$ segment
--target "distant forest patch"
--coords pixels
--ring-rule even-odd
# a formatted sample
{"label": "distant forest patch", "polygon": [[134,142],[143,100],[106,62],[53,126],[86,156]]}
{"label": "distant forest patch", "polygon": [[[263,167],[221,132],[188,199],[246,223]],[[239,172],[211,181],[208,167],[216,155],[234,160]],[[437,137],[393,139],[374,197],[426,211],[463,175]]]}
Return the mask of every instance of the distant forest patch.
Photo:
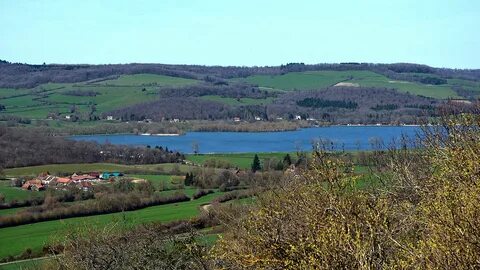
{"label": "distant forest patch", "polygon": [[356,102],[341,100],[329,100],[314,98],[306,98],[304,99],[296,102],[298,106],[306,107],[319,108],[331,107],[338,108],[355,109],[359,106]]}
{"label": "distant forest patch", "polygon": [[375,111],[386,110],[395,110],[399,108],[400,107],[396,104],[377,104],[376,106],[371,108],[371,109]]}
{"label": "distant forest patch", "polygon": [[63,95],[74,96],[81,96],[94,97],[98,95],[100,95],[100,93],[92,90],[82,90],[74,89],[76,90],[71,90],[64,92],[63,91]]}

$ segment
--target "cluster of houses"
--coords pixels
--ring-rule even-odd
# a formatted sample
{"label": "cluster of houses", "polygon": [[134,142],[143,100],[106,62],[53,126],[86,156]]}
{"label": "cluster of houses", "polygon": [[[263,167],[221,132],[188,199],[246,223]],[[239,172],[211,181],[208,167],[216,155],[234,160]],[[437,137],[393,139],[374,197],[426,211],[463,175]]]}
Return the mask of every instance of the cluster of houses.
{"label": "cluster of houses", "polygon": [[[311,117],[305,118],[307,117],[303,117],[300,115],[294,115],[293,118],[295,120],[303,120],[312,121],[316,121],[316,119]],[[233,120],[233,122],[241,122],[241,118],[239,117],[234,117]],[[256,116],[254,117],[256,121],[263,121],[263,118],[259,117],[260,116]],[[281,117],[277,117],[276,120],[283,120],[283,118]]]}
{"label": "cluster of houses", "polygon": [[82,190],[87,191],[91,189],[94,183],[110,180],[111,181],[117,177],[123,176],[123,174],[119,172],[105,172],[101,173],[97,172],[92,172],[85,174],[74,174],[68,177],[60,177],[51,175],[47,173],[43,173],[34,179],[28,180],[23,183],[22,188],[26,190],[39,191],[45,190],[48,187],[58,189],[64,189],[68,187],[76,187]]}

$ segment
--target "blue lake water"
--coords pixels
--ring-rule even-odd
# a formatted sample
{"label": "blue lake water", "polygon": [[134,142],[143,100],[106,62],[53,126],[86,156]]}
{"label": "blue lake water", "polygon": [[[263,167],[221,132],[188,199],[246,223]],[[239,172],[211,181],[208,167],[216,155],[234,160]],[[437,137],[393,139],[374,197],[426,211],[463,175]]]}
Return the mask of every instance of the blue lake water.
{"label": "blue lake water", "polygon": [[338,150],[368,150],[374,147],[371,143],[380,142],[383,148],[391,146],[393,141],[399,141],[403,135],[413,140],[420,131],[420,127],[408,126],[332,126],[330,127],[307,128],[294,131],[274,132],[254,132],[250,133],[236,132],[189,132],[181,136],[153,136],[131,135],[95,135],[75,136],[69,137],[75,140],[94,141],[100,143],[107,143],[140,146],[159,146],[184,153],[193,153],[193,143],[198,144],[199,153],[232,153],[255,152],[286,152],[299,150],[312,151],[312,144],[322,141],[321,145],[327,145],[329,149]]}

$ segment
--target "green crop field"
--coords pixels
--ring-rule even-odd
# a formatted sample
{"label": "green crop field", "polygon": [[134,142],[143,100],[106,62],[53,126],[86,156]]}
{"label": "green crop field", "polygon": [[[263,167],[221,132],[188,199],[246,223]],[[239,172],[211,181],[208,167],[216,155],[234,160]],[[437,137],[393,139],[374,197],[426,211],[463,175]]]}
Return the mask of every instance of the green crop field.
{"label": "green crop field", "polygon": [[216,95],[207,95],[200,98],[211,101],[214,101],[227,104],[236,106],[241,105],[264,105],[272,103],[273,99],[271,97],[263,99],[245,98],[238,98],[240,99],[233,98],[223,97]]}
{"label": "green crop field", "polygon": [[122,75],[117,79],[101,81],[95,84],[111,85],[124,86],[126,85],[131,86],[156,85],[161,86],[181,86],[194,84],[197,82],[196,80],[183,78],[160,75],[152,74],[136,74],[132,75]]}
{"label": "green crop field", "polygon": [[10,255],[18,255],[26,249],[30,248],[35,251],[39,251],[48,242],[56,238],[60,237],[67,232],[77,226],[92,225],[104,226],[110,223],[121,222],[125,221],[134,224],[138,224],[148,222],[165,222],[188,219],[198,215],[200,206],[211,201],[222,193],[214,193],[192,201],[163,205],[150,207],[134,211],[85,217],[73,218],[43,222],[0,229],[0,259]]}
{"label": "green crop field", "polygon": [[359,84],[359,86],[372,87],[377,87],[392,88],[402,92],[418,95],[442,99],[453,97],[458,97],[458,95],[452,90],[450,85],[428,85],[419,83],[403,81],[398,81],[392,80],[382,75],[373,72],[365,71],[359,71],[354,74],[352,79],[345,82]]}
{"label": "green crop field", "polygon": [[451,84],[443,85],[429,85],[413,82],[391,80],[383,75],[368,71],[311,71],[307,72],[293,72],[282,75],[257,75],[248,77],[242,80],[263,87],[290,91],[295,90],[320,90],[335,85],[340,82],[349,83],[353,86],[375,87],[386,88],[392,88],[402,92],[407,92],[411,94],[443,99],[458,96],[451,88]]}
{"label": "green crop field", "polygon": [[350,75],[349,73],[333,71],[317,71],[313,72],[293,72],[282,75],[277,75],[273,76],[267,75],[258,75],[247,77],[245,81],[259,86],[291,91],[292,90],[309,90],[320,89],[335,85],[337,83],[348,79]]}

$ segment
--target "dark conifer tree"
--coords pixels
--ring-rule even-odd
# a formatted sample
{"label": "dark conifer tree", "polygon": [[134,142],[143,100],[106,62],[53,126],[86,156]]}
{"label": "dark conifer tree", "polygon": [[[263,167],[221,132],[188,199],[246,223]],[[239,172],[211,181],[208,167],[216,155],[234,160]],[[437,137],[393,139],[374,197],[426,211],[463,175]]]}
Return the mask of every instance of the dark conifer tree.
{"label": "dark conifer tree", "polygon": [[261,166],[259,158],[257,154],[255,154],[252,165],[251,166],[252,171],[255,172],[259,170],[261,170]]}

